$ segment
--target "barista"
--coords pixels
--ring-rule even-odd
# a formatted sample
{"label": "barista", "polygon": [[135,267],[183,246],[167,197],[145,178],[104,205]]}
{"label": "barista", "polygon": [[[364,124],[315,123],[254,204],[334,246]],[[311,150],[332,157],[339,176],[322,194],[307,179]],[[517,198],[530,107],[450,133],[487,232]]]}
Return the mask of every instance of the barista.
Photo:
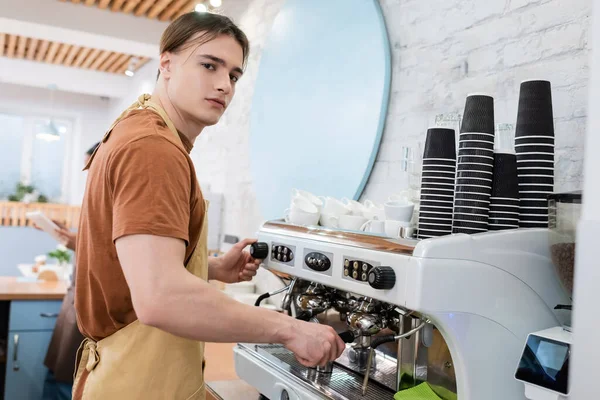
{"label": "barista", "polygon": [[79,328],[85,336],[73,391],[75,399],[204,399],[203,364],[203,341],[280,343],[293,352],[301,363],[307,366],[324,365],[342,354],[345,345],[331,327],[296,320],[282,314],[237,302],[206,282],[208,278],[230,283],[251,280],[260,264],[243,249],[255,240],[245,239],[220,258],[207,257],[206,230],[207,205],[197,181],[195,167],[189,155],[195,140],[205,127],[216,124],[232,101],[238,80],[242,77],[249,47],[245,34],[226,17],[209,13],[188,13],[171,23],[162,36],[158,79],[153,95],[142,95],[111,127],[89,163],[88,183],[83,203],[77,248],[76,308]]}
{"label": "barista", "polygon": [[[49,344],[44,363],[48,369],[43,388],[42,400],[71,400],[75,360],[78,347],[84,338],[79,331],[76,320],[74,301],[74,287],[72,283],[63,299],[61,309],[57,318],[52,337]],[[57,231],[62,243],[70,250],[75,251],[76,247],[77,235],[58,221],[53,221],[60,227]],[[89,160],[99,143],[97,143],[85,153],[84,164]]]}

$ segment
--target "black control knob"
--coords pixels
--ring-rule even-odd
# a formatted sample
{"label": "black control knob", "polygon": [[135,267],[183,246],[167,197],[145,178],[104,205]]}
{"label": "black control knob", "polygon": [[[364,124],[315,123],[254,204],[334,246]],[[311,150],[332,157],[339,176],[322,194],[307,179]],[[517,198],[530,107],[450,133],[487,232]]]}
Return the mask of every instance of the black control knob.
{"label": "black control knob", "polygon": [[379,266],[371,269],[368,275],[368,281],[371,287],[377,289],[388,290],[394,287],[396,278],[394,271],[391,267],[387,266]]}
{"label": "black control knob", "polygon": [[249,251],[251,256],[256,259],[263,259],[267,258],[269,250],[267,243],[263,242],[254,242],[250,247]]}

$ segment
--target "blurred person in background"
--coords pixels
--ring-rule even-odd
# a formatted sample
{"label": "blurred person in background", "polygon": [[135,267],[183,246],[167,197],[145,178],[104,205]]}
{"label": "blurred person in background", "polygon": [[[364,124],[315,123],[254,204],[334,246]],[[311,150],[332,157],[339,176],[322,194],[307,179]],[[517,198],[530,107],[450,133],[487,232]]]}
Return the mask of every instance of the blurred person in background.
{"label": "blurred person in background", "polygon": [[[76,354],[79,346],[84,339],[77,326],[74,302],[74,276],[63,300],[46,356],[44,363],[48,370],[44,385],[42,400],[67,400],[72,398],[73,377],[75,369]],[[59,228],[57,232],[61,238],[61,243],[71,251],[76,251],[77,233],[71,231],[59,221],[53,221]],[[88,150],[84,157],[84,166],[99,144],[98,142]]]}

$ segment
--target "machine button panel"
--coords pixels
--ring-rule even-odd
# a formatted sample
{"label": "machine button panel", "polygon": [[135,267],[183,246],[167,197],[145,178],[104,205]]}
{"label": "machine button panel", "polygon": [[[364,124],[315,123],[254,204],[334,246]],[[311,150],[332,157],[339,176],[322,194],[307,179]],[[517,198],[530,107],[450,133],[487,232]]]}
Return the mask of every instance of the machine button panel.
{"label": "machine button panel", "polygon": [[309,252],[305,257],[305,263],[307,267],[315,271],[322,272],[329,270],[331,266],[331,262],[329,258],[324,254],[317,252]]}
{"label": "machine button panel", "polygon": [[295,253],[295,247],[276,243],[272,243],[271,250],[272,248],[271,256],[271,260],[286,264],[293,266],[293,261],[295,256],[294,251]]}
{"label": "machine button panel", "polygon": [[368,285],[369,279],[368,279],[370,271],[377,266],[372,263],[368,261],[362,260],[353,259],[352,257],[344,257],[343,264],[344,265],[343,272],[343,277],[346,279],[350,279],[356,281],[367,283]]}

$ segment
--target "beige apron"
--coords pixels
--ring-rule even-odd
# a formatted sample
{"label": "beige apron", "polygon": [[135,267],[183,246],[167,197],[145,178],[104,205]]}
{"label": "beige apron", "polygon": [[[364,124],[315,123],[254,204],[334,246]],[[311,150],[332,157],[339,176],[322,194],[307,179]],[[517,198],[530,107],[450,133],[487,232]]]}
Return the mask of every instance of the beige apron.
{"label": "beige apron", "polygon": [[[108,337],[96,342],[86,338],[82,344],[83,350],[74,381],[73,393],[77,393],[82,374],[87,370],[88,375],[84,382],[82,400],[98,400],[170,399],[177,400],[195,399],[205,400],[205,392],[203,373],[204,343],[181,338],[156,328],[144,325],[137,320]],[[189,272],[205,280],[208,276],[207,215],[206,211],[198,243],[186,267]],[[160,106],[150,101],[150,96],[146,94],[142,96],[115,121],[104,137],[105,142],[116,124],[132,110],[144,108],[148,108],[158,113],[176,137],[180,140],[174,125]],[[88,163],[88,169],[95,152]]]}

